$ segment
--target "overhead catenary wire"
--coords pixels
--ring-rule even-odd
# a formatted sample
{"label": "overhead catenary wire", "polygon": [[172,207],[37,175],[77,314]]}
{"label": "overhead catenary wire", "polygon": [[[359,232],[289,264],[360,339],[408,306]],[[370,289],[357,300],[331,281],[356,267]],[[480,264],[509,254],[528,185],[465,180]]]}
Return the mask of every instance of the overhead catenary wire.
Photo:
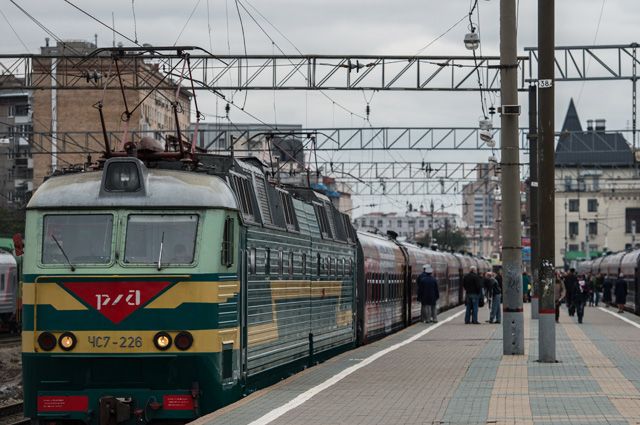
{"label": "overhead catenary wire", "polygon": [[173,44],[173,46],[175,46],[181,37],[188,25],[201,1],[202,0],[197,0],[191,12],[183,26],[176,39]]}
{"label": "overhead catenary wire", "polygon": [[13,25],[12,25],[10,21],[2,10],[3,9],[0,9],[0,13],[5,21],[12,31],[18,40],[25,49],[26,51],[30,51],[26,44],[15,29]]}

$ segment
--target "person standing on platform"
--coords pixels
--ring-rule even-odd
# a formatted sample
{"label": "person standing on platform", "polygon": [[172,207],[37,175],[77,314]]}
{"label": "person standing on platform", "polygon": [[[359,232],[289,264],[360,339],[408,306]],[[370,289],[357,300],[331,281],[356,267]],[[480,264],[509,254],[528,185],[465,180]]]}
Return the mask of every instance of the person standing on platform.
{"label": "person standing on platform", "polygon": [[571,268],[568,273],[565,277],[564,283],[565,287],[565,297],[566,303],[568,308],[569,316],[574,316],[576,307],[573,301],[573,296],[576,292],[578,284],[577,278],[575,274],[575,269]]}
{"label": "person standing on platform", "polygon": [[469,273],[463,277],[463,287],[466,293],[466,301],[465,324],[473,323],[474,324],[479,324],[478,319],[478,306],[480,297],[482,294],[482,282],[480,277],[477,273],[477,267],[472,266]]}
{"label": "person standing on platform", "polygon": [[595,288],[595,277],[590,274],[592,273],[587,273],[585,280],[586,280],[589,294],[588,305],[590,306],[594,306],[595,304],[596,291]]}
{"label": "person standing on platform", "polygon": [[556,272],[554,289],[555,303],[555,318],[556,324],[559,320],[560,306],[565,296],[565,291],[563,283],[560,274]]}
{"label": "person standing on platform", "polygon": [[493,276],[492,272],[487,272],[485,282],[489,281],[489,289],[487,293],[487,296],[490,301],[491,308],[490,312],[490,316],[489,323],[501,323],[501,306],[502,290],[502,286]]}
{"label": "person standing on platform", "polygon": [[602,295],[603,286],[604,280],[602,273],[598,273],[595,278],[595,306],[597,307],[601,299]]}
{"label": "person standing on platform", "polygon": [[578,321],[579,323],[583,323],[584,311],[585,307],[588,297],[588,290],[586,282],[584,280],[580,280],[578,283],[573,286],[572,302],[576,313],[577,313]]}
{"label": "person standing on platform", "polygon": [[612,296],[611,292],[613,286],[611,278],[609,278],[608,274],[605,274],[603,278],[603,295],[602,300],[606,308],[610,304],[612,300]]}
{"label": "person standing on platform", "polygon": [[439,298],[439,294],[438,283],[436,279],[432,274],[433,270],[430,264],[423,265],[423,271],[419,276],[417,280],[418,292],[418,299],[421,303],[421,319],[424,323],[437,322],[437,301]]}
{"label": "person standing on platform", "polygon": [[614,296],[615,294],[615,302],[618,307],[618,313],[624,313],[624,307],[626,303],[626,299],[628,290],[627,282],[624,278],[624,274],[620,273],[618,278],[615,283]]}

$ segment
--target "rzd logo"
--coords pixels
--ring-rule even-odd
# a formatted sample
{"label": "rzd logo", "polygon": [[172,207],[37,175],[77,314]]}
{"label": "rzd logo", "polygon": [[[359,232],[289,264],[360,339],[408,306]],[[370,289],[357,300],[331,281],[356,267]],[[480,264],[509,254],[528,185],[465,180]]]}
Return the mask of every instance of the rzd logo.
{"label": "rzd logo", "polygon": [[103,306],[115,306],[124,300],[125,303],[130,306],[140,306],[140,290],[129,290],[125,298],[125,294],[118,294],[115,299],[111,302],[112,297],[108,294],[95,294],[96,298],[97,310],[101,310]]}
{"label": "rzd logo", "polygon": [[150,282],[134,281],[113,281],[111,282],[75,282],[65,283],[64,287],[80,299],[87,305],[92,307],[112,322],[116,324],[119,323],[139,308],[145,305],[171,284],[167,282],[152,281]]}

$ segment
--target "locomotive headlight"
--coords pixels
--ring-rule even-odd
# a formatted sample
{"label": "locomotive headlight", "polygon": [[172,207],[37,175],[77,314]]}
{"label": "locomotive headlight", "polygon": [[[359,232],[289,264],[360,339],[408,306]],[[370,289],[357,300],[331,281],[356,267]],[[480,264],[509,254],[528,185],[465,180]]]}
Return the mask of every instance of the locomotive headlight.
{"label": "locomotive headlight", "polygon": [[61,349],[65,351],[69,351],[73,349],[75,346],[77,342],[77,340],[74,334],[70,332],[64,332],[60,337],[58,341],[58,343]]}
{"label": "locomotive headlight", "polygon": [[140,178],[138,171],[137,164],[133,162],[118,162],[109,164],[106,171],[105,190],[113,192],[135,192],[141,189]]}
{"label": "locomotive headlight", "polygon": [[154,344],[158,349],[163,351],[168,349],[170,346],[172,342],[171,336],[168,333],[164,332],[158,332],[154,337]]}
{"label": "locomotive headlight", "polygon": [[54,349],[56,344],[56,338],[52,333],[48,332],[42,332],[38,337],[37,342],[38,340],[38,344],[42,350],[46,351],[50,351]]}
{"label": "locomotive headlight", "polygon": [[188,349],[192,346],[193,342],[193,337],[191,333],[186,331],[182,331],[175,336],[174,343],[177,348],[183,351]]}

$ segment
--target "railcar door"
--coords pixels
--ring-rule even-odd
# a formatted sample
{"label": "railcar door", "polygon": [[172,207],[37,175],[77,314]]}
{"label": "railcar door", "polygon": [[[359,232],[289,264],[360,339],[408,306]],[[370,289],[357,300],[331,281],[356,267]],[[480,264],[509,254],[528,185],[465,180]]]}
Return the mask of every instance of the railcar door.
{"label": "railcar door", "polygon": [[359,240],[357,241],[356,258],[356,312],[357,316],[356,323],[356,330],[357,344],[360,345],[363,343],[365,336],[365,323],[366,315],[365,317],[366,297],[366,280],[364,268],[364,256],[362,246]]}

